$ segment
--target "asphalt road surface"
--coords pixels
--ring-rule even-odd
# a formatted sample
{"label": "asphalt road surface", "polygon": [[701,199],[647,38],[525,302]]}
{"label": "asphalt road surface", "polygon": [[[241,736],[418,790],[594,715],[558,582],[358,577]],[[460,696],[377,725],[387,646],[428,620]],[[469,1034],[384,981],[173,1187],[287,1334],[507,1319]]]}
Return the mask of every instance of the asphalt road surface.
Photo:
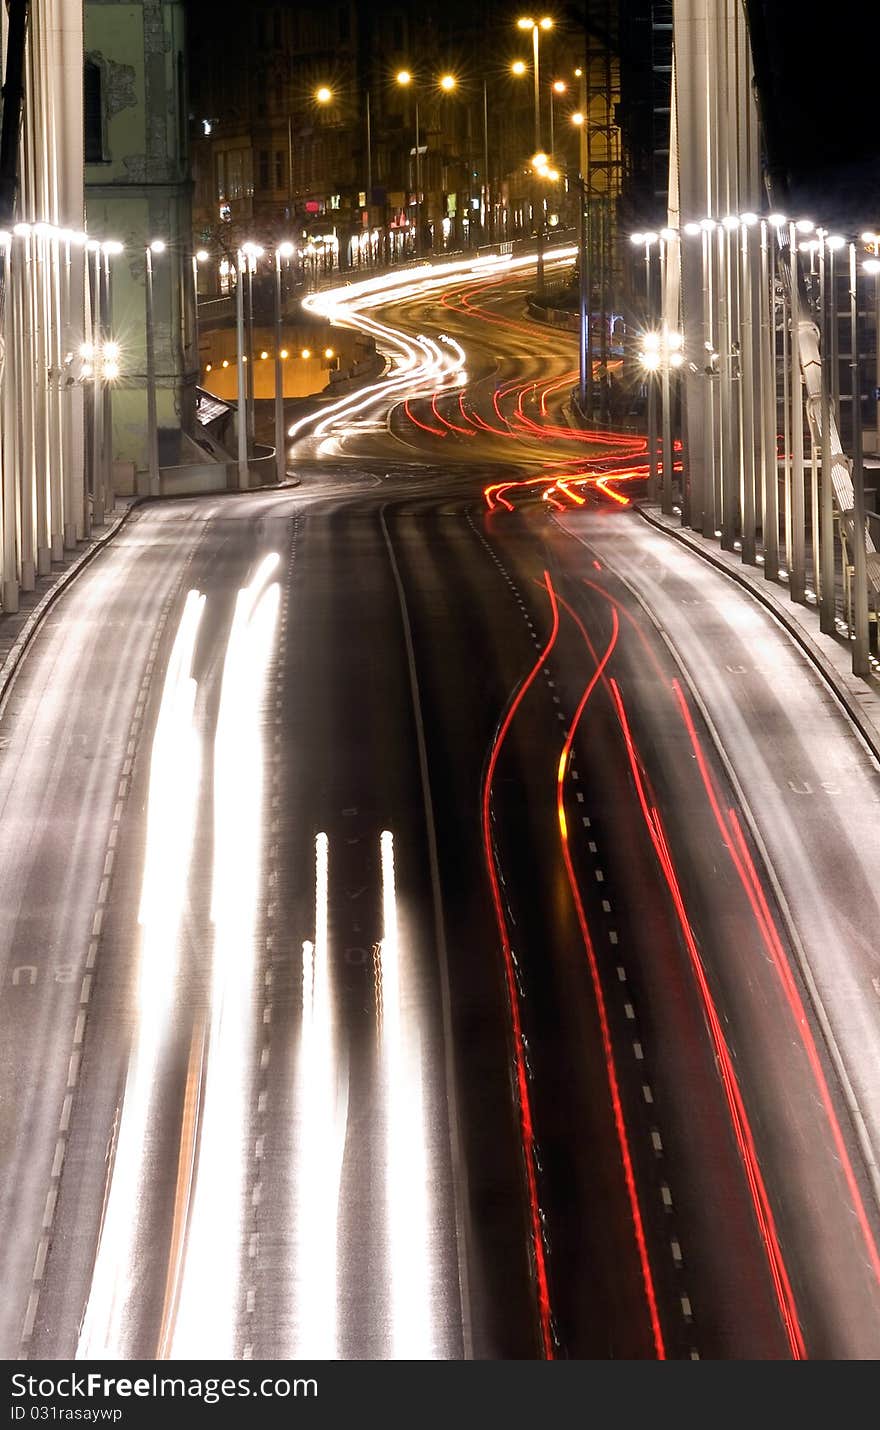
{"label": "asphalt road surface", "polygon": [[641,439],[608,431],[580,441],[562,413],[575,344],[525,321],[526,268],[407,278],[406,292],[377,294],[362,319],[385,325],[386,379],[297,430],[290,459],[301,485],[277,491],[141,505],[51,610],[0,713],[0,1165],[0,1353],[31,1358],[876,1358],[880,1352],[876,1097],[878,770],[780,629],[745,594],[646,526],[625,502],[639,490]]}

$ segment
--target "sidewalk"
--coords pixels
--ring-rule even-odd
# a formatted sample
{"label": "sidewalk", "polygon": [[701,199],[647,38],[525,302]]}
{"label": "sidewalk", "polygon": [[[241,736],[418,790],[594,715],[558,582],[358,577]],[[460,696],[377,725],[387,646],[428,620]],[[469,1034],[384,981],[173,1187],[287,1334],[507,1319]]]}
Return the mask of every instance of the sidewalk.
{"label": "sidewalk", "polygon": [[639,504],[635,509],[647,523],[683,544],[749,591],[779,620],[791,637],[818,669],[853,722],[876,758],[880,762],[880,663],[872,657],[873,676],[865,681],[852,674],[850,643],[844,634],[832,638],[820,632],[818,610],[814,604],[800,605],[787,598],[785,584],[764,579],[762,567],[745,565],[738,553],[723,550],[718,543],[680,525],[679,518],[663,516],[658,507]]}
{"label": "sidewalk", "polygon": [[7,694],[20,663],[44,616],[83,567],[90,562],[122,526],[137,503],[135,499],[117,498],[114,510],[88,540],[81,541],[63,562],[53,562],[50,573],[37,579],[34,591],[19,593],[20,609],[15,613],[0,612],[0,715],[5,704]]}

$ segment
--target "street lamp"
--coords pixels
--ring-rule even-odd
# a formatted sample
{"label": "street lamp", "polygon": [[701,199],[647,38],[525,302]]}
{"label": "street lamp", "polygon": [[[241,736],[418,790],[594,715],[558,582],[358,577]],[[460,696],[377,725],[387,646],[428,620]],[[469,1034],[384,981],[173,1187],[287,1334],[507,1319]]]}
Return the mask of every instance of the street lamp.
{"label": "street lamp", "polygon": [[282,483],[286,477],[286,467],[283,406],[282,327],[282,285],[281,270],[282,260],[289,260],[294,253],[294,244],[289,241],[283,241],[275,250],[275,407],[274,412],[275,420],[276,474],[278,482]]}
{"label": "street lamp", "polygon": [[254,342],[253,325],[254,321],[253,306],[253,278],[258,260],[264,256],[264,250],[260,245],[247,241],[242,247],[241,252],[245,255],[248,286],[247,325],[247,343],[245,360],[248,368],[246,377],[248,412],[248,429],[251,443],[255,443],[255,413],[253,359]]}
{"label": "street lamp", "polygon": [[145,247],[146,279],[145,287],[146,301],[147,406],[148,426],[149,496],[158,496],[160,492],[160,479],[158,449],[158,428],[156,390],[155,338],[153,286],[153,255],[159,256],[166,251],[166,242],[161,239],[155,239]]}
{"label": "street lamp", "polygon": [[[415,172],[416,222],[415,245],[416,256],[420,258],[422,254],[421,209],[421,174],[420,151],[419,104],[417,94],[414,101],[415,135]],[[402,88],[408,88],[412,83],[412,75],[407,69],[401,69],[396,76],[397,82]]]}
{"label": "street lamp", "polygon": [[248,424],[245,369],[244,314],[244,275],[249,265],[249,260],[242,249],[237,249],[235,267],[236,277],[236,295],[237,399],[237,445],[239,489],[246,490],[249,480],[248,447],[247,432]]}
{"label": "street lamp", "polygon": [[[552,19],[546,16],[539,20],[528,18],[520,18],[517,23],[519,30],[531,30],[533,47],[534,119],[534,148],[537,153],[542,150],[541,135],[539,59],[539,45],[541,32],[550,30],[553,25]],[[542,196],[535,225],[537,233],[537,258],[536,269],[537,291],[539,295],[543,295],[544,287],[543,233],[543,198]],[[537,197],[537,185],[533,189],[533,197]]]}
{"label": "street lamp", "polygon": [[852,534],[854,599],[854,643],[852,667],[854,675],[868,677],[870,670],[866,554],[866,529],[861,401],[861,385],[859,368],[858,269],[855,243],[849,243],[850,359],[852,409],[852,438],[853,530]]}
{"label": "street lamp", "polygon": [[568,88],[564,80],[558,79],[553,81],[550,87],[550,151],[552,155],[555,150],[555,96],[564,94]]}
{"label": "street lamp", "polygon": [[200,264],[208,261],[210,256],[207,250],[202,248],[195,251],[192,256],[193,300],[193,337],[197,376],[197,382],[201,371],[199,344],[198,286],[198,268]]}

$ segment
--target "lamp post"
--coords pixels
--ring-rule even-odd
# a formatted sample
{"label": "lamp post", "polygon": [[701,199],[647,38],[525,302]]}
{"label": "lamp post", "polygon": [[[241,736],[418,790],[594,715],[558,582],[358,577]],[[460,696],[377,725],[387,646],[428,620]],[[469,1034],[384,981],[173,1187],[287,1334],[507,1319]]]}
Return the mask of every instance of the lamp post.
{"label": "lamp post", "polygon": [[246,355],[242,358],[247,365],[246,383],[247,393],[248,435],[252,445],[255,441],[255,413],[253,364],[254,346],[253,279],[257,262],[264,254],[264,250],[260,245],[247,241],[242,247],[241,251],[246,260],[247,284],[248,288],[247,301],[247,342]]}
{"label": "lamp post", "polygon": [[280,484],[286,479],[286,463],[284,439],[283,391],[282,328],[282,286],[281,269],[282,259],[290,259],[294,252],[294,245],[286,240],[278,246],[275,253],[275,434],[276,460],[276,478]]}
{"label": "lamp post", "polygon": [[160,492],[160,479],[158,445],[158,429],[156,389],[155,337],[153,283],[153,256],[163,254],[167,248],[163,239],[155,239],[145,248],[146,274],[145,292],[146,296],[146,336],[148,444],[149,476],[148,491],[150,496],[158,496]]}
{"label": "lamp post", "polygon": [[555,96],[565,94],[567,87],[565,81],[558,79],[551,83],[550,88],[550,151],[551,155],[555,153]]}
{"label": "lamp post", "polygon": [[[875,386],[876,410],[876,450],[880,453],[880,281],[874,284],[876,289],[875,316]],[[863,262],[863,271],[867,274],[876,276],[880,269],[880,232],[870,231],[861,234],[862,241],[870,246],[873,257]]]}
{"label": "lamp post", "polygon": [[484,242],[492,242],[494,238],[494,210],[492,204],[492,195],[489,170],[487,81],[484,76],[482,84],[483,98],[483,182],[482,187],[483,205],[481,218]]}
{"label": "lamp post", "polygon": [[858,269],[855,243],[849,243],[849,258],[851,353],[850,363],[852,407],[852,477],[854,493],[853,528],[854,638],[852,667],[854,675],[866,677],[870,674],[868,627],[866,552],[865,536],[866,532],[860,375],[859,368],[858,315]]}
{"label": "lamp post", "polygon": [[[548,31],[553,27],[553,20],[546,16],[538,21],[528,18],[520,18],[517,23],[520,30],[531,30],[533,47],[534,128],[534,147],[536,155],[542,151],[541,134],[539,59],[540,33]],[[543,196],[539,205],[533,205],[539,210],[535,218],[537,260],[536,267],[536,283],[538,295],[543,295],[544,290],[543,231]],[[533,198],[537,198],[538,194],[537,184],[533,184]]]}
{"label": "lamp post", "polygon": [[244,275],[249,262],[240,248],[236,254],[236,286],[237,386],[238,407],[237,418],[237,443],[239,486],[240,490],[246,490],[249,476],[247,428],[248,424],[245,367],[244,360],[244,299],[243,295]]}
{"label": "lamp post", "polygon": [[197,375],[197,385],[201,370],[199,343],[200,337],[198,307],[198,269],[200,264],[208,261],[210,256],[207,250],[202,248],[195,251],[192,255],[193,301],[193,341]]}
{"label": "lamp post", "polygon": [[[650,365],[646,363],[647,379],[647,436],[648,458],[648,496],[650,501],[657,501],[657,448],[656,389],[654,375],[659,365],[659,361]],[[649,231],[641,235],[633,235],[633,241],[638,239],[644,244],[645,254],[646,298],[646,317],[649,330],[645,339],[645,351],[649,354],[659,350],[659,336],[651,329],[654,317],[652,272],[652,246],[660,241],[657,234]]]}
{"label": "lamp post", "polygon": [[[419,103],[417,93],[414,102],[415,142],[415,199],[416,219],[415,248],[416,256],[420,258],[422,254],[421,209],[421,177]],[[403,69],[397,73],[397,83],[405,89],[412,84],[412,74],[407,70]]]}

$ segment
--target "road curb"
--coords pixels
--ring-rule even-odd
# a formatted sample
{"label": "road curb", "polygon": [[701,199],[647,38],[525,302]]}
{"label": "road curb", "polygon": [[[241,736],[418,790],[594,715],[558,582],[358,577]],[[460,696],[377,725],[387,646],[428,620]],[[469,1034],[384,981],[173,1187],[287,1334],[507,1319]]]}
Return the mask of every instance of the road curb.
{"label": "road curb", "polygon": [[641,519],[656,530],[672,538],[705,561],[749,593],[775,617],[815,667],[827,686],[856,728],[876,760],[880,763],[880,730],[871,718],[861,709],[855,692],[850,690],[831,661],[771,589],[766,588],[728,564],[702,543],[701,538],[682,529],[669,526],[643,507],[634,507]]}
{"label": "road curb", "polygon": [[64,569],[30,613],[0,667],[0,715],[3,711],[9,691],[25,655],[45,616],[83,569],[110,541],[128,519],[131,513],[141,502],[135,498],[113,522],[111,526],[97,538]]}

